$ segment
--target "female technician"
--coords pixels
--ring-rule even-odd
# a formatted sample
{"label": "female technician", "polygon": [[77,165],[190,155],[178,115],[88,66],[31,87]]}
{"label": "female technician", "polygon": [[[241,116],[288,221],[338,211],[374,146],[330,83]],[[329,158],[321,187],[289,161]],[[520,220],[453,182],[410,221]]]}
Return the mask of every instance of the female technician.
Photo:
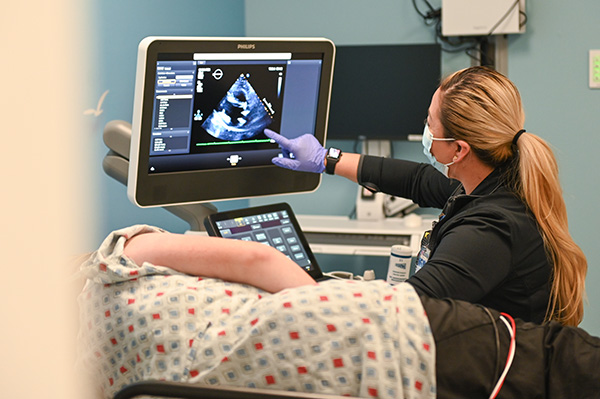
{"label": "female technician", "polygon": [[432,98],[423,135],[424,150],[433,165],[394,159],[343,153],[336,149],[325,150],[311,134],[290,140],[271,131],[266,133],[283,148],[283,156],[272,160],[277,165],[296,170],[337,174],[356,182],[371,190],[411,199],[420,206],[443,208],[439,219],[424,236],[416,265],[422,268],[408,280],[420,294],[438,298],[448,297],[481,304],[510,314],[527,321],[556,320],[566,325],[578,325],[582,319],[585,276],[587,269],[586,257],[569,235],[566,209],[559,180],[556,160],[547,143],[539,137],[524,130],[524,113],[519,93],[513,83],[496,71],[483,67],[472,67],[455,73],[444,80]]}

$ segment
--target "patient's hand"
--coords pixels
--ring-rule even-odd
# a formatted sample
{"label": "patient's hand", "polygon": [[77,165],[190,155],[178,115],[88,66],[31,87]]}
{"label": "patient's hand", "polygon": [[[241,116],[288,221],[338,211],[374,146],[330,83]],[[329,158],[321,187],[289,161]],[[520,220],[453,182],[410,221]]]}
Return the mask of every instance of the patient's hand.
{"label": "patient's hand", "polygon": [[135,236],[126,242],[124,254],[138,265],[148,262],[156,265],[165,266],[187,274],[214,278],[251,285],[269,292],[277,292],[283,289],[317,283],[309,275],[294,262],[273,247],[257,243],[223,238],[165,233],[148,233]]}

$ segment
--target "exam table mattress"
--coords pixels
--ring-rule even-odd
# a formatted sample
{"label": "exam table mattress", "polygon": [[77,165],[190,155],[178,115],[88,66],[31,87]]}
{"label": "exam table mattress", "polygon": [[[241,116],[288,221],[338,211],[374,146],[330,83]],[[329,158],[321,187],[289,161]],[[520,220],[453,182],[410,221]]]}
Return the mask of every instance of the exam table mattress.
{"label": "exam table mattress", "polygon": [[367,397],[398,398],[435,398],[435,347],[429,324],[421,303],[413,288],[405,283],[393,287],[380,280],[370,282],[329,280],[314,286],[301,287],[270,294],[250,286],[182,274],[171,269],[147,263],[140,265],[123,256],[124,242],[136,234],[160,230],[149,226],[139,225],[110,233],[99,249],[81,266],[87,282],[79,298],[81,315],[82,364],[93,374],[105,396],[110,397],[125,385],[144,380],[165,380],[195,384],[249,387]]}

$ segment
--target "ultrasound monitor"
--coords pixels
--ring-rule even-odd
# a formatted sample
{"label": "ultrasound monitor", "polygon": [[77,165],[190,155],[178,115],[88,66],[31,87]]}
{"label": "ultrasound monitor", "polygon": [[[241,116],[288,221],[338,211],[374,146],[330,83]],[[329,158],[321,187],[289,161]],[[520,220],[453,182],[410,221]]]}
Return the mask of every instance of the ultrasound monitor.
{"label": "ultrasound monitor", "polygon": [[264,129],[269,128],[291,139],[306,133],[312,134],[324,145],[326,136],[335,47],[328,39],[147,37],[139,45],[128,181],[128,197],[140,207],[160,206],[313,191],[320,185],[320,174],[292,171],[274,166],[270,160],[281,152],[279,146],[264,135]]}

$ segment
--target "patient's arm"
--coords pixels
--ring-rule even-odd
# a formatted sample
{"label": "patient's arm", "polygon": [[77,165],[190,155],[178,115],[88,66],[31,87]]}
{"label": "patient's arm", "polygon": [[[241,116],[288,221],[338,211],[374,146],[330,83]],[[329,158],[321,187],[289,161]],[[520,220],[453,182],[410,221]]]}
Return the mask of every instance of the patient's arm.
{"label": "patient's arm", "polygon": [[316,283],[312,278],[294,262],[274,248],[260,243],[212,237],[163,233],[148,233],[135,236],[128,240],[125,247],[124,254],[139,265],[146,261],[156,265],[165,266],[184,273],[199,276],[217,278],[228,281],[248,284],[269,292],[277,292],[283,289]]}

